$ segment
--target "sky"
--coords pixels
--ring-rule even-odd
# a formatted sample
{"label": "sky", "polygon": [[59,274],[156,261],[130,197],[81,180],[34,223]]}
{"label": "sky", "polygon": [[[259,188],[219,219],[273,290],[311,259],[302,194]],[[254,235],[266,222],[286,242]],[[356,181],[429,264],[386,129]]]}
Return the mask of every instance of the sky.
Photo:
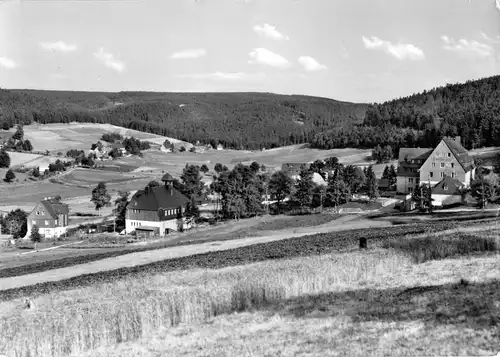
{"label": "sky", "polygon": [[455,83],[500,74],[500,0],[0,0],[0,87],[7,88],[101,91],[218,92],[266,92],[311,95],[355,102],[381,102],[450,83]]}

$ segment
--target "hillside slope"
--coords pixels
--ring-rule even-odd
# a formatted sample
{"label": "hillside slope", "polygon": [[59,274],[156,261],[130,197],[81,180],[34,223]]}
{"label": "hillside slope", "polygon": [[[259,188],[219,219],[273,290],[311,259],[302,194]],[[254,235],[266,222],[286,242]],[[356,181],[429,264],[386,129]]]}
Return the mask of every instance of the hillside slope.
{"label": "hillside slope", "polygon": [[458,135],[462,137],[462,144],[468,149],[489,146],[500,146],[500,76],[494,76],[460,84],[451,84],[420,93],[378,104],[370,105],[367,109],[363,126],[357,126],[348,130],[336,129],[317,134],[312,140],[312,147],[326,149],[344,147],[361,146],[372,147],[377,144],[389,144],[394,147],[404,146],[417,147],[431,147],[437,144],[442,136],[453,136]]}
{"label": "hillside slope", "polygon": [[290,95],[280,95],[268,93],[175,93],[131,92],[109,93],[27,90],[0,90],[0,125],[11,126],[20,121],[27,124],[35,121],[41,124],[52,123],[84,122],[105,123],[122,126],[126,128],[172,137],[191,142],[200,141],[206,143],[221,141],[224,146],[231,148],[260,149],[308,142],[316,134],[325,130],[363,122],[367,105],[342,102],[324,98]]}

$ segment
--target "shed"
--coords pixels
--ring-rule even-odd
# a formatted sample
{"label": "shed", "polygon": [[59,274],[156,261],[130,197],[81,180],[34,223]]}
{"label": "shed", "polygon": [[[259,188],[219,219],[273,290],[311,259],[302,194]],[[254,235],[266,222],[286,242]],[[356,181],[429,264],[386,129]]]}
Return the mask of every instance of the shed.
{"label": "shed", "polygon": [[138,238],[148,238],[152,236],[159,235],[159,229],[158,227],[142,226],[140,227],[138,227],[135,229],[136,235]]}

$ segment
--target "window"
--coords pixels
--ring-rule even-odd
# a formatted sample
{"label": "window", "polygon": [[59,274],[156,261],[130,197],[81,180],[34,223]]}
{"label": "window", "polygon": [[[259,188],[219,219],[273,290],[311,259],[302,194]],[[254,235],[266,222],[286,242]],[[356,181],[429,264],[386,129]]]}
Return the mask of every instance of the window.
{"label": "window", "polygon": [[440,174],[440,177],[444,177],[444,173],[442,171]]}
{"label": "window", "polygon": [[432,162],[432,167],[435,167],[436,165],[436,163],[434,162]]}
{"label": "window", "polygon": [[45,225],[48,226],[49,225],[49,221],[47,220],[45,220]]}
{"label": "window", "polygon": [[429,177],[432,178],[433,176],[433,172],[429,172]]}
{"label": "window", "polygon": [[451,157],[451,153],[449,151],[447,155],[449,156],[447,157]]}
{"label": "window", "polygon": [[408,188],[408,192],[411,193],[412,193],[413,189],[414,188]]}
{"label": "window", "polygon": [[451,163],[451,168],[454,168],[454,163]]}
{"label": "window", "polygon": [[440,167],[443,168],[445,167],[445,163],[443,162],[441,162]]}
{"label": "window", "polygon": [[452,178],[455,178],[456,177],[456,173],[454,172],[452,172],[451,175]]}
{"label": "window", "polygon": [[414,162],[415,164],[415,160],[411,160],[412,165]]}
{"label": "window", "polygon": [[32,222],[32,225],[36,225],[36,221],[34,219]]}
{"label": "window", "polygon": [[448,190],[448,186],[446,185],[445,184],[443,188],[445,189],[443,190]]}
{"label": "window", "polygon": [[409,183],[413,183],[413,178],[409,178],[408,181]]}

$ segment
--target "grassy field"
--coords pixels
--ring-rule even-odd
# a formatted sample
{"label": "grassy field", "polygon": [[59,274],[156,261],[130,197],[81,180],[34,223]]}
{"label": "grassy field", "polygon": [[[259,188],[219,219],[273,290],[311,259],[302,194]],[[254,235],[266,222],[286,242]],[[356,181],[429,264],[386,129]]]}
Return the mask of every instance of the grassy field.
{"label": "grassy field", "polygon": [[[24,132],[25,138],[30,140],[35,150],[40,151],[48,150],[53,153],[62,152],[64,155],[69,149],[88,150],[93,142],[97,142],[101,137],[103,133],[119,133],[123,136],[133,136],[138,139],[142,140],[146,140],[162,144],[166,138],[158,135],[132,130],[107,124],[79,123],[72,123],[68,124],[35,124],[24,126]],[[168,138],[173,142],[181,142],[174,138]],[[192,144],[186,143],[187,147]]]}
{"label": "grassy field", "polygon": [[[26,291],[22,296],[0,303],[1,353],[19,356],[37,355],[62,356],[139,356],[162,355],[191,356],[300,356],[451,355],[483,355],[496,353],[500,339],[500,281],[500,262],[496,253],[470,256],[459,256],[416,264],[409,253],[380,245],[368,250],[353,250],[341,242],[330,250],[315,250],[334,241],[326,238],[301,244],[305,254],[294,258],[296,250],[286,249],[283,259],[257,262],[233,260],[242,253],[213,259],[221,253],[204,258],[205,266],[197,265],[194,260],[172,272],[164,266],[143,274],[125,276],[117,272],[113,280],[95,278],[91,286],[76,282],[62,290],[48,289],[33,299],[35,309],[22,310],[22,297],[34,293]],[[418,232],[399,231],[388,235],[409,239]],[[283,245],[268,254],[283,252]],[[486,234],[496,233],[490,225]],[[249,257],[258,251],[252,250],[244,256]],[[386,235],[379,237],[380,242],[387,241]],[[454,246],[453,240],[448,240],[447,247]]]}

